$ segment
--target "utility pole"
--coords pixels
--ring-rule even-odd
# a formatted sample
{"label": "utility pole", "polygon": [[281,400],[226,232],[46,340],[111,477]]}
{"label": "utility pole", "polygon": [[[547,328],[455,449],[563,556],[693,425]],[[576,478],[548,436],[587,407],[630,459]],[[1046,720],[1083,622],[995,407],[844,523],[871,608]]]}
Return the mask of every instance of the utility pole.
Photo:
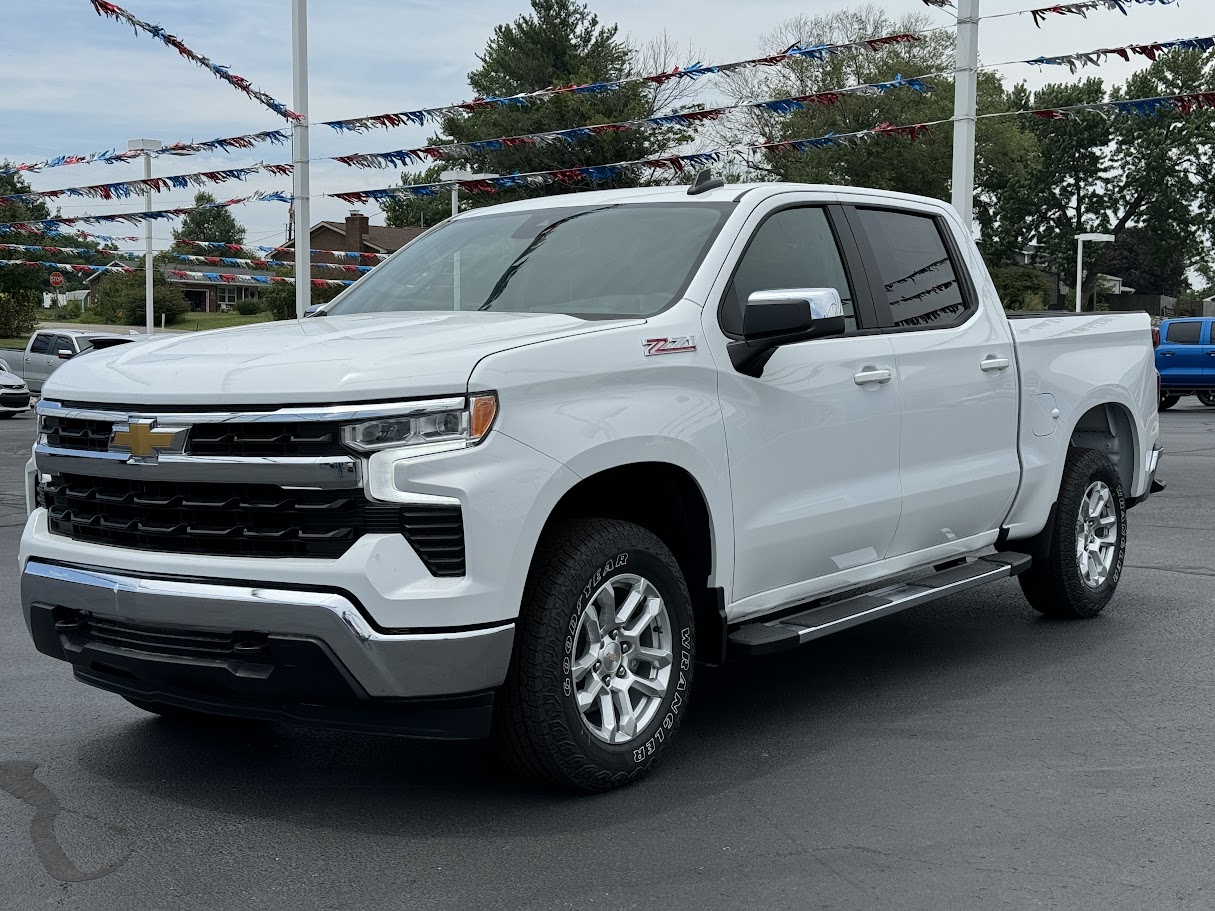
{"label": "utility pole", "polygon": [[956,51],[954,137],[952,188],[952,202],[966,228],[973,233],[977,98],[979,0],[958,0],[958,15]]}
{"label": "utility pole", "polygon": [[[145,314],[146,332],[150,337],[154,331],[154,273],[152,235],[152,219],[145,219]],[[159,140],[145,139],[128,141],[128,151],[142,151],[144,162],[144,180],[150,180],[152,176],[152,154],[163,146]],[[144,212],[152,211],[152,193],[150,189],[144,193]]]}
{"label": "utility pole", "polygon": [[295,283],[297,319],[302,319],[310,303],[311,297],[309,143],[308,107],[307,34],[307,0],[292,0],[293,84],[293,108],[301,117],[293,126],[293,207],[295,227]]}

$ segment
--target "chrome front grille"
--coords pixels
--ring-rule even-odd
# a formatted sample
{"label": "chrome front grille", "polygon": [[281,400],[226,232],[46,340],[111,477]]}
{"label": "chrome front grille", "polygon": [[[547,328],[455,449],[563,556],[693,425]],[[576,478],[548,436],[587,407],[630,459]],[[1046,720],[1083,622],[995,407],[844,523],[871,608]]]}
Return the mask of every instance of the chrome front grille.
{"label": "chrome front grille", "polygon": [[[284,422],[255,423],[199,423],[190,427],[184,452],[188,455],[211,457],[263,458],[309,456],[343,455],[347,452],[341,444],[340,426],[332,422]],[[59,449],[105,453],[108,449],[115,422],[67,416],[46,415],[43,419],[43,429],[49,445]]]}

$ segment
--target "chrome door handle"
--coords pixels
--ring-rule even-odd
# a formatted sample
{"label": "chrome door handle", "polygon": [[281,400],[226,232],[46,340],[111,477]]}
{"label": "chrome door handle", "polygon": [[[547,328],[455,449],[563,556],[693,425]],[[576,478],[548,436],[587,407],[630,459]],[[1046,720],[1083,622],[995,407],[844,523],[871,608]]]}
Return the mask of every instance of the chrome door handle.
{"label": "chrome door handle", "polygon": [[1160,356],[1165,357],[1169,357],[1173,356],[1173,352],[1160,352]]}
{"label": "chrome door handle", "polygon": [[866,367],[861,371],[854,375],[854,381],[857,385],[862,386],[872,384],[884,385],[892,381],[893,375],[889,369],[881,369],[870,367]]}
{"label": "chrome door handle", "polygon": [[986,372],[996,372],[1006,370],[1010,365],[1010,360],[1007,358],[1003,358],[991,356],[983,360],[980,365],[981,369]]}

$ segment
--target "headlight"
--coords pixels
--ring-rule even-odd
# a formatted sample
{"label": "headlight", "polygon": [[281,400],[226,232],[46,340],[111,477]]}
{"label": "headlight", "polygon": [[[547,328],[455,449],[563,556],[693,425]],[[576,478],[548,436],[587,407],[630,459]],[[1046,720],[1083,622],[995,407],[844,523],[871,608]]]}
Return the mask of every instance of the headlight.
{"label": "headlight", "polygon": [[413,447],[441,450],[462,448],[478,444],[492,427],[497,411],[497,400],[493,393],[473,395],[457,405],[444,408],[433,407],[398,416],[390,416],[348,425],[343,428],[343,440],[348,446],[364,452]]}

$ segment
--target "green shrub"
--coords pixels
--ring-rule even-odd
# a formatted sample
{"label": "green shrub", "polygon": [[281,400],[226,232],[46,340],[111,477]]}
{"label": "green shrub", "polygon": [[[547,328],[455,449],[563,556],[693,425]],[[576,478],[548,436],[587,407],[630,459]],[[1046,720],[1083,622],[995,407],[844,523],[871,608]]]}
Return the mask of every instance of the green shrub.
{"label": "green shrub", "polygon": [[257,299],[247,299],[238,301],[234,306],[238,314],[246,316],[252,316],[262,311],[263,305],[261,301]]}

